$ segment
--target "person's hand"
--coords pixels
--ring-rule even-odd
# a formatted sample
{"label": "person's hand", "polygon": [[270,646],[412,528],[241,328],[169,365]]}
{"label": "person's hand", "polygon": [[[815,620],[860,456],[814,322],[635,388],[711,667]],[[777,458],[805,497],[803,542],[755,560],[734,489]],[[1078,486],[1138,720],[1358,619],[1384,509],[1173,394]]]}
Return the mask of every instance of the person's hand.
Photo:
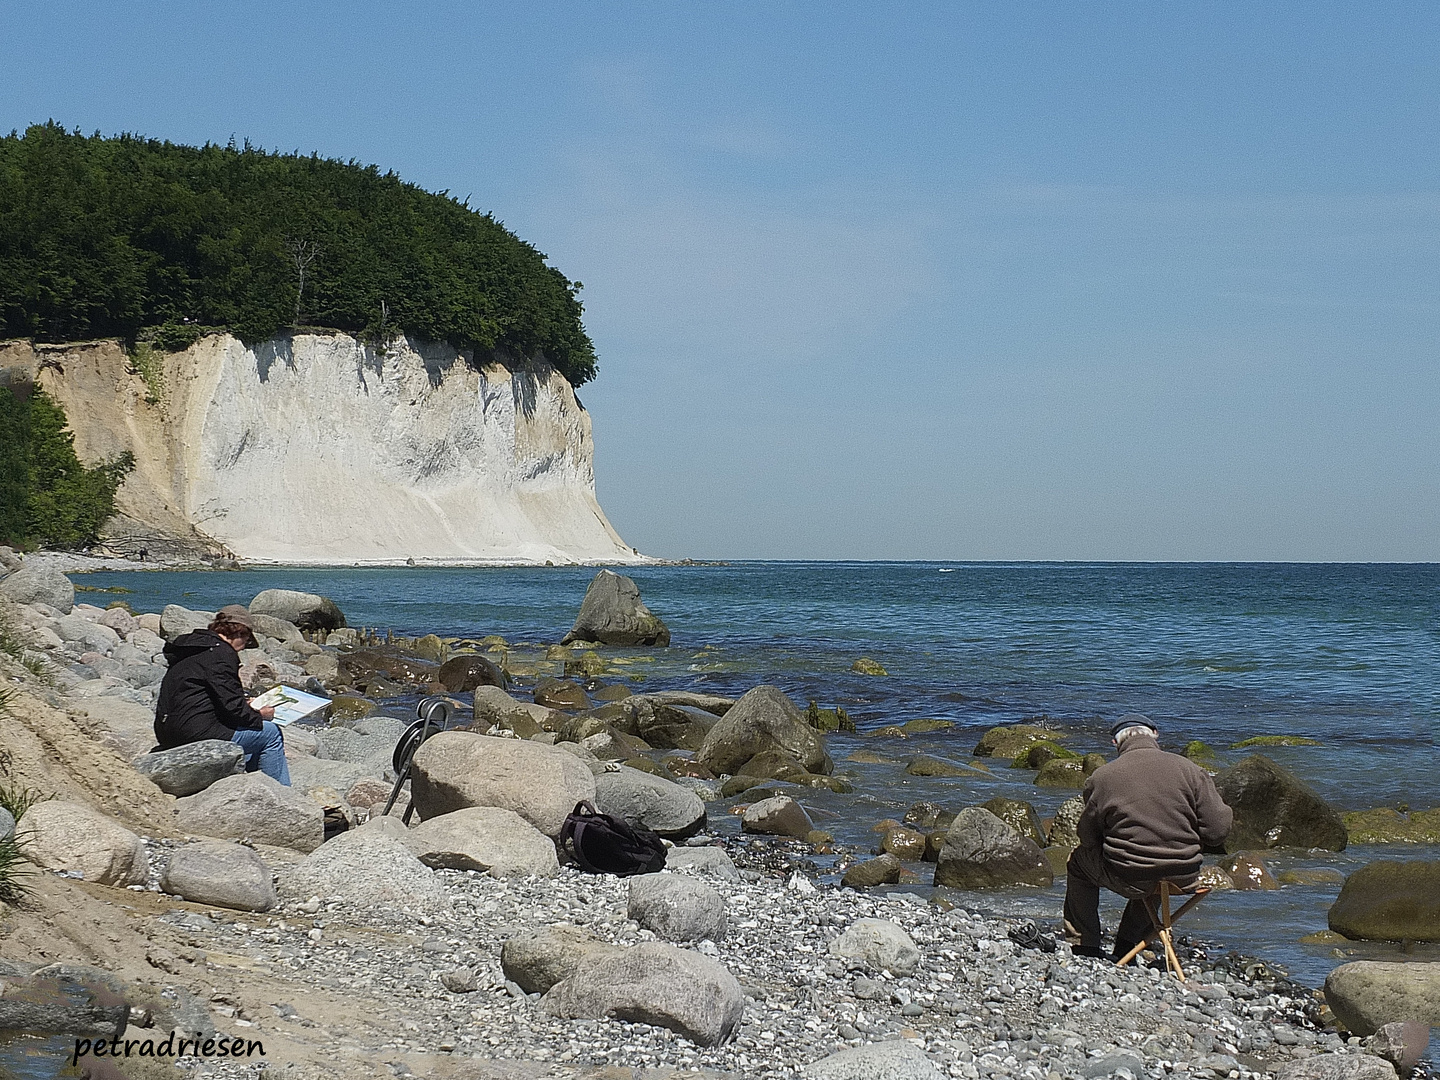
{"label": "person's hand", "polygon": [[257,710],[264,720],[272,720],[275,714],[275,708],[272,706],[267,706]]}

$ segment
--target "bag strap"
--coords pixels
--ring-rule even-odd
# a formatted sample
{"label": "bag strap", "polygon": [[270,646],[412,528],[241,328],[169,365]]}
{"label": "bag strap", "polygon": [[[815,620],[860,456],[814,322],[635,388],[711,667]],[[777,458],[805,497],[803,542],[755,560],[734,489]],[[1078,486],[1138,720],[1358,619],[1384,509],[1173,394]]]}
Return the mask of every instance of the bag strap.
{"label": "bag strap", "polygon": [[573,840],[571,848],[582,869],[588,873],[599,874],[604,872],[590,861],[584,850],[584,835],[591,823],[582,817],[575,817],[567,820],[567,827],[574,826],[569,830]]}

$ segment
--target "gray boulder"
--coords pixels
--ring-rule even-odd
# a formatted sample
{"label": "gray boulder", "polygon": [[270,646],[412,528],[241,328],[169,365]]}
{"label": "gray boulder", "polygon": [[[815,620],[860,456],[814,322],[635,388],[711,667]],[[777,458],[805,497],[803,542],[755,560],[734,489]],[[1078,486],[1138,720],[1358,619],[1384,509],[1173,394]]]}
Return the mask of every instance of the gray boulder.
{"label": "gray boulder", "polygon": [[839,936],[829,943],[828,954],[847,960],[860,962],[872,968],[885,970],[899,976],[912,974],[919,966],[920,952],[911,937],[896,923],[880,919],[861,919],[856,921]]}
{"label": "gray boulder", "polygon": [[289,620],[254,611],[249,611],[255,633],[275,640],[286,645],[303,640],[303,635],[299,627]]}
{"label": "gray boulder", "polygon": [[134,760],[134,767],[168,794],[183,797],[198,793],[223,777],[244,771],[244,752],[238,744],[218,739],[209,739],[166,750],[144,754]]}
{"label": "gray boulder", "polygon": [[103,654],[112,651],[120,642],[119,635],[108,627],[92,622],[77,614],[70,614],[58,619],[57,632],[63,641],[82,645],[88,650],[92,650]]}
{"label": "gray boulder", "polygon": [[485,736],[467,732],[445,731],[423,742],[412,759],[411,801],[424,820],[471,806],[493,806],[515,811],[551,839],[558,836],[565,818],[581,800],[594,801],[596,788],[591,770],[575,756],[554,747],[526,741]]}
{"label": "gray boulder", "polygon": [[501,949],[501,964],[504,975],[528,993],[544,993],[563,980],[568,978],[587,962],[617,955],[623,951],[620,947],[602,941],[578,926],[558,925],[512,936],[504,942]]}
{"label": "gray boulder", "polygon": [[470,807],[426,820],[408,833],[405,842],[422,863],[433,868],[482,871],[498,878],[531,876],[554,877],[559,867],[554,843],[522,817],[510,810],[492,807]]}
{"label": "gray boulder", "polygon": [[805,1066],[803,1075],[809,1080],[941,1080],[945,1075],[927,1056],[921,1048],[904,1039],[893,1039],[843,1050]]}
{"label": "gray boulder", "polygon": [[1039,847],[988,811],[980,807],[970,807],[960,812],[950,826],[939,854],[934,877],[934,884],[966,889],[993,888],[1018,884],[1047,887],[1053,882],[1053,872],[1049,862]]}
{"label": "gray boulder", "polygon": [[1057,809],[1050,826],[1048,839],[1049,845],[1066,848],[1079,847],[1078,824],[1084,808],[1084,797],[1077,795],[1068,799]]}
{"label": "gray boulder", "polygon": [[638,588],[631,578],[602,569],[590,583],[573,627],[562,640],[563,645],[577,640],[596,641],[617,646],[669,646],[671,634],[661,619],[650,611],[641,600]]}
{"label": "gray boulder", "polygon": [[1326,1001],[1339,1021],[1354,1034],[1362,1036],[1373,1034],[1386,1024],[1402,1021],[1415,1021],[1432,1026],[1440,1026],[1440,962],[1400,962],[1358,961],[1339,965],[1327,977],[1324,989]]}
{"label": "gray boulder", "polygon": [[259,912],[268,911],[275,905],[277,897],[270,869],[255,851],[240,844],[223,841],[206,841],[186,845],[175,851],[161,881],[161,888],[166,892],[192,902],[240,910]]}
{"label": "gray boulder", "polygon": [[741,817],[742,831],[753,833],[803,838],[814,830],[814,825],[802,807],[793,799],[785,795],[777,795],[759,801],[746,807]]}
{"label": "gray boulder", "polygon": [[382,905],[428,911],[448,907],[449,901],[445,889],[432,870],[419,861],[403,841],[377,829],[358,829],[341,834],[281,874],[281,891],[288,897],[301,900],[314,895],[339,898],[349,904],[367,907]]}
{"label": "gray boulder", "polygon": [[628,916],[663,939],[676,942],[704,940],[719,941],[724,937],[727,926],[724,900],[716,890],[700,881],[681,875],[656,873],[636,876],[630,879],[628,894]]}
{"label": "gray boulder", "polygon": [[1401,1021],[1384,1024],[1364,1043],[1368,1051],[1388,1061],[1394,1066],[1401,1077],[1409,1077],[1427,1051],[1430,1039],[1431,1026],[1417,1021]]}
{"label": "gray boulder", "polygon": [[691,847],[681,846],[670,849],[667,853],[666,867],[673,870],[688,870],[726,880],[734,881],[740,879],[739,870],[723,848],[716,846]]}
{"label": "gray boulder", "polygon": [[22,567],[0,580],[0,595],[20,604],[45,604],[63,615],[71,613],[74,603],[74,587],[68,578],[58,570],[26,567]]}
{"label": "gray boulder", "polygon": [[669,840],[681,840],[700,832],[707,822],[705,804],[696,793],[658,776],[622,765],[617,771],[595,775],[595,805],[600,812],[623,819],[629,824],[642,826]]}
{"label": "gray boulder", "polygon": [[846,869],[842,877],[842,886],[855,889],[870,888],[885,884],[894,884],[898,882],[903,871],[903,863],[895,856],[887,852],[876,857],[853,864]]}
{"label": "gray boulder", "polygon": [[143,884],[148,878],[149,860],[140,838],[118,822],[82,804],[57,800],[35,803],[26,810],[17,828],[25,840],[24,856],[43,869],[79,873],[86,881],[102,885]]}
{"label": "gray boulder", "polygon": [[550,988],[541,1004],[550,1015],[575,1019],[611,1018],[666,1027],[700,1045],[715,1046],[729,1039],[738,1027],[744,1012],[744,995],[733,975],[719,962],[700,954],[661,943],[645,943],[611,956],[589,960],[567,978]]}
{"label": "gray boulder", "polygon": [[16,823],[14,818],[8,810],[0,806],[0,842],[8,840],[14,836],[16,827]]}
{"label": "gray boulder", "polygon": [[1296,776],[1263,755],[1254,754],[1215,775],[1215,785],[1222,798],[1234,811],[1234,821],[1224,844],[1227,852],[1279,847],[1320,848],[1336,851],[1344,850],[1347,843],[1347,830],[1339,814]]}
{"label": "gray boulder", "polygon": [[766,752],[777,752],[794,759],[810,773],[827,774],[833,773],[833,762],[826,750],[823,737],[806,723],[801,713],[782,691],[773,686],[761,685],[750,690],[715,723],[696,755],[696,760],[716,774],[735,774],[751,758]]}
{"label": "gray boulder", "polygon": [[1286,1063],[1275,1071],[1276,1080],[1397,1080],[1396,1070],[1390,1062],[1369,1054],[1323,1053]]}
{"label": "gray boulder", "polygon": [[1440,860],[1380,860],[1361,867],[1346,878],[1338,897],[1329,909],[1328,920],[1330,929],[1351,939],[1440,942]]}
{"label": "gray boulder", "polygon": [[281,589],[264,590],[253,598],[247,607],[252,614],[264,615],[289,622],[302,631],[324,630],[328,632],[337,630],[346,626],[345,617],[336,604],[328,598],[303,592]]}
{"label": "gray boulder", "polygon": [[162,610],[160,622],[160,635],[168,642],[172,642],[177,638],[192,631],[205,628],[215,619],[215,613],[191,610],[171,603]]}
{"label": "gray boulder", "polygon": [[220,838],[245,839],[310,853],[320,846],[324,837],[323,809],[318,804],[293,788],[285,786],[259,771],[223,777],[199,793],[179,799],[176,804],[177,824],[182,831]]}

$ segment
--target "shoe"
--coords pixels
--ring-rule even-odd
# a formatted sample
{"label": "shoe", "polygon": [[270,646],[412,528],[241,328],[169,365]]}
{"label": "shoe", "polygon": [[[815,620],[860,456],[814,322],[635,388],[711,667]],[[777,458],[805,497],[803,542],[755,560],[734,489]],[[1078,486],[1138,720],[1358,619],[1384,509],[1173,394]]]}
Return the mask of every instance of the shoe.
{"label": "shoe", "polygon": [[1105,955],[1102,949],[1098,947],[1089,947],[1081,945],[1072,946],[1072,951],[1073,955],[1098,959],[1105,959]]}
{"label": "shoe", "polygon": [[1117,940],[1110,957],[1112,961],[1117,962],[1133,949],[1140,942],[1122,942]]}

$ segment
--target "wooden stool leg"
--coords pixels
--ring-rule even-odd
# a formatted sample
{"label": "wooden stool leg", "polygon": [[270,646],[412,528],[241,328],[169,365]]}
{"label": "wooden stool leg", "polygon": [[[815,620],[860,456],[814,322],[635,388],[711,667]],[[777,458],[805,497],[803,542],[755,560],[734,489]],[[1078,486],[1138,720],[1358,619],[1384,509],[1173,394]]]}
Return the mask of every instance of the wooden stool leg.
{"label": "wooden stool leg", "polygon": [[1170,901],[1169,882],[1161,881],[1162,926],[1160,932],[1167,959],[1167,964],[1182,984],[1186,982],[1182,966],[1173,947],[1171,929],[1173,924],[1170,911]]}
{"label": "wooden stool leg", "polygon": [[1144,938],[1134,947],[1116,962],[1116,966],[1125,966],[1133,960],[1148,946],[1161,931],[1161,924],[1151,903],[1151,897],[1139,898],[1145,909],[1154,933]]}

